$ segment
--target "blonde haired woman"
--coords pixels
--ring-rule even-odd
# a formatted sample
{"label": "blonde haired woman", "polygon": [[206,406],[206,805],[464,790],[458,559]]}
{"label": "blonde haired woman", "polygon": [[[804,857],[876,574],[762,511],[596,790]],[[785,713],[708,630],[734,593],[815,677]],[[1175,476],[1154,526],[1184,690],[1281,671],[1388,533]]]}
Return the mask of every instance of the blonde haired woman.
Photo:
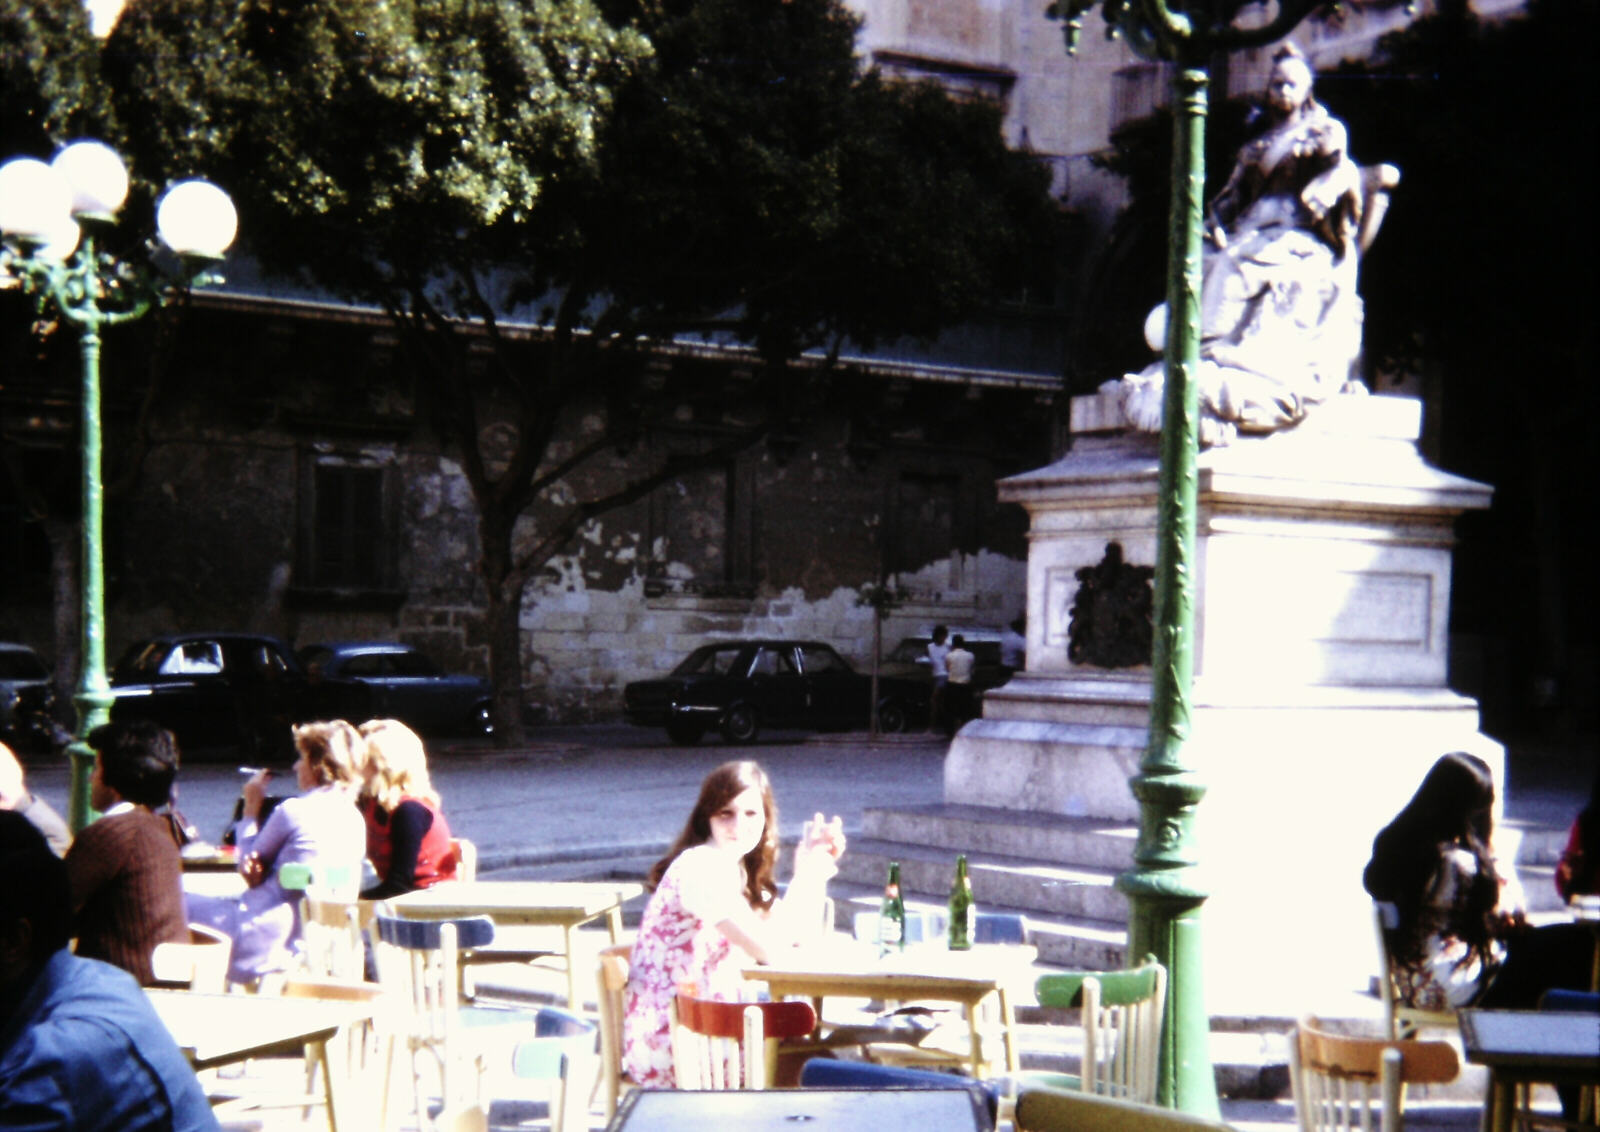
{"label": "blonde haired woman", "polygon": [[450,830],[440,808],[440,800],[429,779],[424,745],[415,732],[398,720],[382,719],[365,722],[359,729],[367,744],[365,784],[359,806],[366,822],[366,853],[380,879],[377,885],[362,892],[364,898],[381,899],[426,887],[455,877],[456,862]]}
{"label": "blonde haired woman", "polygon": [[250,888],[236,901],[188,897],[188,919],[218,928],[234,939],[229,976],[233,982],[249,983],[268,973],[290,969],[301,936],[298,891],[283,888],[277,876],[285,864],[306,863],[336,899],[355,899],[366,841],[356,799],[365,764],[366,744],[357,729],[343,720],[296,725],[292,731],[298,756],[294,769],[302,793],[279,804],[262,824],[259,820],[270,772],[259,772],[243,786],[243,817],[235,826],[241,873]]}

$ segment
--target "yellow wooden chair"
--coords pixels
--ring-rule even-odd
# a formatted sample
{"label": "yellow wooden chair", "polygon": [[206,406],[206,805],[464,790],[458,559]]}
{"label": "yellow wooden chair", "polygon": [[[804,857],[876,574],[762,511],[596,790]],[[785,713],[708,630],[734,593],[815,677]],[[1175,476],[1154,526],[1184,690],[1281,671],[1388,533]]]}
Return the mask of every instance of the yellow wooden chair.
{"label": "yellow wooden chair", "polygon": [[1354,1037],[1321,1030],[1315,1019],[1309,1017],[1301,1020],[1290,1040],[1289,1051],[1291,1081],[1299,1132],[1369,1132],[1374,1111],[1380,1114],[1380,1132],[1402,1132],[1402,1097],[1405,1084],[1446,1083],[1459,1076],[1460,1060],[1455,1048],[1446,1042]]}
{"label": "yellow wooden chair", "polygon": [[605,1091],[605,1114],[608,1121],[613,1117],[621,1091],[634,1086],[622,1066],[622,1043],[623,993],[628,981],[632,943],[620,943],[603,948],[599,954],[597,970],[597,1009],[600,1031],[602,1066],[601,1084]]}

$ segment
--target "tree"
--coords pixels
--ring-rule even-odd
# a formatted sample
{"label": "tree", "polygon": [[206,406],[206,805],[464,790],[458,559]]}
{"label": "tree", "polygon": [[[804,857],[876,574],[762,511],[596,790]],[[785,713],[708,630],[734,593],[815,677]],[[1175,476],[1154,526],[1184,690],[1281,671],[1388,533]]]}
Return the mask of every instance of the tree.
{"label": "tree", "polygon": [[[521,656],[518,620],[526,585],[591,519],[642,497],[690,464],[722,459],[803,410],[805,387],[786,367],[802,350],[935,331],[988,302],[1047,250],[1055,216],[1042,169],[1002,146],[993,107],[955,103],[936,90],[892,86],[861,70],[852,53],[855,22],[834,0],[619,0],[601,12],[584,0],[413,0],[409,3],[145,0],[131,7],[108,45],[108,69],[129,143],[152,178],[202,167],[237,190],[250,248],[269,269],[304,274],[339,294],[380,304],[407,338],[443,442],[458,454],[476,499],[498,736],[520,738]],[[757,409],[725,414],[706,450],[663,458],[641,474],[584,495],[582,471],[640,443],[671,402],[650,384],[646,359],[653,344],[696,333],[756,348]],[[574,445],[562,432],[573,404],[593,395],[604,402],[603,424]],[[517,349],[501,323],[515,309],[547,328],[539,350]],[[473,344],[490,348],[487,373],[467,364]]]}

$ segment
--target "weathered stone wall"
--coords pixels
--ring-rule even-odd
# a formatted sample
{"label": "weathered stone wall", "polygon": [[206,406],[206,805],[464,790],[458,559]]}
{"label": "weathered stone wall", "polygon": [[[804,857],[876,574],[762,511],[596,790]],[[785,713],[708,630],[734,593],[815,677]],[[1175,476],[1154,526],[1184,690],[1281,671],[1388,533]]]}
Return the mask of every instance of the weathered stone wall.
{"label": "weathered stone wall", "polygon": [[[957,383],[897,382],[859,373],[838,377],[829,404],[778,441],[757,443],[713,470],[691,473],[591,523],[527,586],[522,621],[526,699],[557,720],[615,715],[624,683],[665,671],[704,640],[754,634],[826,639],[859,664],[870,662],[874,622],[859,594],[883,573],[911,598],[884,623],[884,648],[936,624],[997,628],[1022,612],[1027,586],[1021,509],[997,503],[995,480],[1047,457],[1050,412],[1029,389],[976,390]],[[280,635],[296,646],[336,639],[402,639],[423,647],[449,668],[485,673],[487,656],[476,506],[463,468],[441,448],[390,358],[381,328],[341,323],[308,326],[267,318],[215,314],[194,327],[153,411],[141,419],[131,398],[107,400],[108,476],[126,474],[127,488],[107,506],[108,654],[152,633],[192,630],[250,630]],[[366,469],[382,479],[386,580],[360,592],[309,579],[314,476],[330,464]],[[626,484],[669,451],[687,450],[726,429],[737,408],[713,388],[637,449],[606,453],[583,474],[558,484],[518,527],[519,545],[536,538],[562,506]],[[564,423],[552,459],[584,442],[602,424],[598,406],[577,405]],[[484,440],[492,461],[501,424],[489,411]],[[218,357],[239,359],[223,373],[214,368]]]}

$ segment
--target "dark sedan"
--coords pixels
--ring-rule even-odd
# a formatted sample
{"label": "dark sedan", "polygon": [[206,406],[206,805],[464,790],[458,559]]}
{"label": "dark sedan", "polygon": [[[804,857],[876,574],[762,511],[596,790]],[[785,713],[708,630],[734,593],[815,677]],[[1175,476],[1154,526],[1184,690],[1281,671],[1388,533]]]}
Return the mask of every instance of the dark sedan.
{"label": "dark sedan", "polygon": [[284,642],[271,636],[237,633],[189,633],[156,637],[136,642],[125,651],[110,673],[113,720],[150,719],[175,732],[184,747],[235,746],[256,755],[285,755],[290,749],[289,725],[326,715],[313,697],[304,672]]}
{"label": "dark sedan", "polygon": [[336,642],[306,646],[297,654],[315,687],[327,683],[345,698],[342,716],[357,722],[372,718],[394,718],[421,732],[489,735],[493,729],[490,711],[493,695],[488,681],[478,676],[445,673],[431,658],[410,645],[392,642]]}
{"label": "dark sedan", "polygon": [[45,747],[53,744],[59,730],[54,720],[55,696],[51,674],[43,661],[33,649],[23,644],[0,642],[0,740],[19,747]]}
{"label": "dark sedan", "polygon": [[[866,727],[870,720],[871,676],[857,672],[829,645],[813,641],[751,640],[707,644],[696,649],[666,678],[629,683],[624,690],[625,711],[630,722],[645,726],[663,726],[675,742],[692,744],[714,726],[728,743],[752,743],[764,726],[827,729]],[[881,678],[879,684],[879,729],[894,733],[928,717],[929,686],[912,680]]]}

